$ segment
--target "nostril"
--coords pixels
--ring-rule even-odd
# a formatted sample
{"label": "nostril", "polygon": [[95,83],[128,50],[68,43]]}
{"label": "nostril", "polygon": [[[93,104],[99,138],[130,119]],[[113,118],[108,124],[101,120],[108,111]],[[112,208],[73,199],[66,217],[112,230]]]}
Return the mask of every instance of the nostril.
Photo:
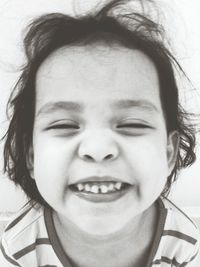
{"label": "nostril", "polygon": [[89,155],[85,154],[84,157],[85,158],[88,160],[92,161],[94,159]]}
{"label": "nostril", "polygon": [[112,154],[108,154],[105,158],[106,159],[110,159],[114,156]]}
{"label": "nostril", "polygon": [[[95,159],[91,156],[87,154],[84,155],[85,160],[92,161]],[[107,160],[108,160],[113,158],[113,154],[109,154],[102,159]]]}

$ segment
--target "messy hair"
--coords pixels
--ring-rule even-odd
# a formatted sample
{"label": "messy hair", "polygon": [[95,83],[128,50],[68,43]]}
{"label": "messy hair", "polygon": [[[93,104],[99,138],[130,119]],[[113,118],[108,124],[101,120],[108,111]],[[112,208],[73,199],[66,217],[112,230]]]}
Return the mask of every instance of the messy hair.
{"label": "messy hair", "polygon": [[[137,49],[145,53],[154,63],[158,72],[160,87],[160,96],[166,122],[167,132],[177,131],[180,139],[177,158],[175,166],[167,180],[166,186],[163,194],[167,194],[172,184],[176,179],[179,170],[192,164],[195,160],[195,138],[194,131],[188,120],[189,114],[184,111],[179,102],[178,88],[175,76],[175,70],[185,74],[175,58],[163,42],[163,29],[155,22],[143,13],[134,11],[130,12],[120,12],[120,8],[126,1],[111,1],[96,12],[73,16],[59,13],[53,13],[41,16],[33,21],[28,27],[27,33],[24,39],[24,45],[27,61],[9,99],[7,109],[10,115],[10,123],[7,131],[5,135],[4,158],[4,171],[8,176],[16,185],[20,185],[31,201],[39,203],[44,205],[48,205],[39,193],[35,181],[31,178],[27,164],[28,151],[32,143],[32,137],[34,121],[35,105],[35,83],[37,71],[42,62],[53,52],[61,47],[82,46],[90,45],[102,42],[109,46],[114,43],[130,49]],[[119,12],[112,12],[117,8]]]}

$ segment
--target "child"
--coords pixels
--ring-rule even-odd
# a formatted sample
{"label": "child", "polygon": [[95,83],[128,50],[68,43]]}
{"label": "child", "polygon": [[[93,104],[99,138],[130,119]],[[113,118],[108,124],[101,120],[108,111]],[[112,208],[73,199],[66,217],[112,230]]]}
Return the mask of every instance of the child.
{"label": "child", "polygon": [[198,230],[188,217],[166,198],[167,193],[176,176],[178,170],[194,162],[194,133],[185,125],[183,112],[180,107],[177,87],[172,66],[176,61],[160,40],[157,24],[138,12],[127,15],[117,15],[113,10],[123,8],[123,1],[113,1],[101,9],[97,14],[75,17],[59,14],[51,14],[43,16],[33,22],[25,38],[25,46],[27,57],[27,63],[9,102],[14,110],[6,137],[4,154],[5,158],[5,168],[11,180],[20,185],[30,200],[9,223],[2,237],[1,254],[1,267],[17,266],[26,267],[46,266],[64,267],[110,267],[191,266],[198,252]]}

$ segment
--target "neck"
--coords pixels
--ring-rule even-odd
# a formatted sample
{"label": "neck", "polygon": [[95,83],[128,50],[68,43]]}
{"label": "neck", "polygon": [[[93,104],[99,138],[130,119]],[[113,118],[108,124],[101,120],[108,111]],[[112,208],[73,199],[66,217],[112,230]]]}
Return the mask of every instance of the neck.
{"label": "neck", "polygon": [[66,253],[73,263],[73,266],[82,267],[116,266],[145,266],[141,263],[141,259],[147,259],[143,256],[148,254],[149,248],[152,242],[154,231],[151,230],[155,228],[156,214],[156,209],[154,205],[145,212],[130,222],[122,229],[116,232],[106,235],[95,235],[89,234],[81,230],[70,221],[66,219],[62,222],[57,214],[53,212],[53,218],[56,230],[61,243]]}

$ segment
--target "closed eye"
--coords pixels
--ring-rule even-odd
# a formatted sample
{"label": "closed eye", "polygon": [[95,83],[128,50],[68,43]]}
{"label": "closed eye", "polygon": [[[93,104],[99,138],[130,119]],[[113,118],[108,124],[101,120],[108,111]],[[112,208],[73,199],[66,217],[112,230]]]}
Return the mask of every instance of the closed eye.
{"label": "closed eye", "polygon": [[126,124],[118,125],[117,128],[139,128],[137,129],[146,128],[153,128],[148,125],[137,123],[128,123]]}
{"label": "closed eye", "polygon": [[57,125],[53,125],[47,128],[48,130],[55,129],[79,129],[81,128],[77,125],[69,124],[55,124]]}
{"label": "closed eye", "polygon": [[122,123],[124,124],[120,124],[116,127],[119,133],[128,136],[141,136],[146,135],[149,131],[150,130],[155,129],[149,125],[142,123]]}

